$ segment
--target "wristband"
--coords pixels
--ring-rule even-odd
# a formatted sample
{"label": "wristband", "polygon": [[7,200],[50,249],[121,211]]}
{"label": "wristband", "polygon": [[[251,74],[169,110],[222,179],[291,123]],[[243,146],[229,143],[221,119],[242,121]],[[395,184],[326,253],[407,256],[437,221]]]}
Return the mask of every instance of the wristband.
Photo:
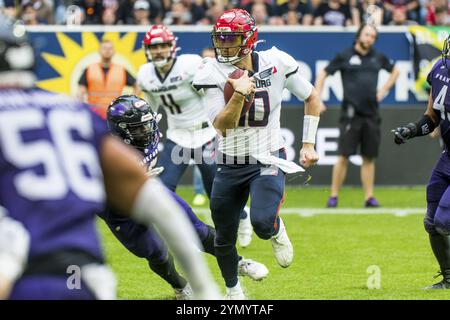
{"label": "wristband", "polygon": [[304,117],[303,128],[303,137],[302,142],[305,143],[310,143],[315,144],[316,139],[316,135],[320,117],[316,116],[309,115],[305,115]]}

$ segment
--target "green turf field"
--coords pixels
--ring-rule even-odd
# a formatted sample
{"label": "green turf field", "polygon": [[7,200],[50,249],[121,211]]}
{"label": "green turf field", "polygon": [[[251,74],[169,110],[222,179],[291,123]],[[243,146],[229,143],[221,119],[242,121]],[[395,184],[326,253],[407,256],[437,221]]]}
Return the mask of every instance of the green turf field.
{"label": "green turf field", "polygon": [[[428,239],[422,223],[423,213],[418,213],[401,216],[393,215],[391,208],[420,208],[425,208],[425,187],[405,188],[378,188],[375,195],[390,214],[385,214],[378,210],[368,214],[364,210],[355,214],[325,214],[321,211],[310,216],[301,216],[302,208],[324,208],[328,193],[326,189],[308,187],[300,189],[288,188],[283,209],[288,209],[289,214],[282,214],[290,238],[294,246],[294,262],[287,270],[278,266],[273,255],[270,242],[260,240],[254,234],[252,244],[247,249],[238,249],[241,255],[265,263],[270,272],[268,278],[258,283],[246,278],[241,278],[249,299],[448,299],[449,292],[423,291],[423,287],[439,280],[433,278],[438,268],[428,243]],[[168,284],[153,274],[143,259],[136,258],[120,245],[101,221],[100,228],[104,239],[108,260],[118,277],[118,299],[173,299],[174,295]],[[340,199],[340,208],[361,209],[363,202],[361,189],[348,188],[343,190]],[[371,265],[380,270],[380,289],[368,289],[367,285],[370,275],[367,271]],[[208,263],[219,285],[224,287],[215,259],[207,255]],[[192,189],[180,189],[179,193],[189,202],[192,198]],[[377,282],[369,281],[372,285]],[[201,216],[207,220],[208,216]]]}

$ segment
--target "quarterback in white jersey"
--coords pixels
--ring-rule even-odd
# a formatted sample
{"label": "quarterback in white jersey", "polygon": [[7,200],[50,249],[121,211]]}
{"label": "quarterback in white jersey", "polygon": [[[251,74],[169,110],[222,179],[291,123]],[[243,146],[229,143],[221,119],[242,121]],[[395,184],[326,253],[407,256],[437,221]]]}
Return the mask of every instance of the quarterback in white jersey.
{"label": "quarterback in white jersey", "polygon": [[[176,39],[174,35],[165,25],[154,25],[147,33],[143,41],[145,52],[149,62],[141,67],[138,73],[137,80],[139,86],[145,92],[146,98],[151,106],[156,108],[163,107],[167,117],[168,127],[164,149],[160,155],[157,166],[163,168],[160,178],[169,189],[175,191],[181,177],[192,160],[199,169],[201,174],[203,183],[206,193],[210,197],[212,185],[216,170],[215,155],[215,138],[217,134],[207,114],[202,94],[192,87],[192,83],[195,73],[202,64],[202,59],[199,55],[189,54],[177,55]],[[244,209],[241,214],[242,223],[240,241],[243,247],[250,244],[252,232],[250,221],[247,213]]]}
{"label": "quarterback in white jersey", "polygon": [[[289,266],[293,259],[293,247],[287,235],[285,226],[278,214],[284,194],[285,173],[292,173],[304,170],[300,166],[286,160],[286,155],[280,133],[280,117],[282,93],[285,87],[300,99],[305,101],[305,113],[303,127],[303,145],[300,151],[300,163],[306,168],[318,162],[318,156],[314,148],[316,134],[322,102],[313,86],[300,75],[298,64],[290,55],[274,47],[267,51],[255,52],[254,48],[257,38],[257,29],[254,19],[247,11],[240,9],[232,9],[225,12],[217,21],[213,28],[212,37],[217,59],[206,59],[193,81],[194,88],[205,93],[205,102],[211,122],[220,134],[219,148],[218,169],[214,180],[211,198],[212,217],[216,228],[216,255],[227,289],[226,299],[245,299],[237,277],[237,254],[235,246],[239,212],[250,196],[251,200],[251,221],[255,232],[260,238],[271,240],[276,260],[284,268]],[[225,101],[224,89],[227,82],[233,87],[234,91],[229,101]],[[245,70],[239,79],[230,79],[229,75],[238,69]],[[254,100],[248,109],[243,109],[245,100]]]}

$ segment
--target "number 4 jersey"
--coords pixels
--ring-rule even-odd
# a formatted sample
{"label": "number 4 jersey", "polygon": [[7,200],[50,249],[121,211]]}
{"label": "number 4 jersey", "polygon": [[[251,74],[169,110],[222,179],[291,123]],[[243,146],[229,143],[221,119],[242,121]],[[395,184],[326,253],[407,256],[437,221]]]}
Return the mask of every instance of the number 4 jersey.
{"label": "number 4 jersey", "polygon": [[[235,156],[252,156],[264,163],[269,154],[277,151],[284,146],[280,131],[280,114],[283,91],[286,88],[302,100],[308,98],[312,90],[312,85],[299,74],[299,68],[296,60],[286,53],[277,49],[275,46],[266,51],[252,52],[252,59],[256,91],[253,103],[246,114],[242,114],[237,128],[227,131],[226,136],[219,139],[219,150],[226,155]],[[215,59],[205,58],[204,62],[195,76],[193,84],[196,89],[205,92],[205,104],[212,122],[226,105],[223,93],[224,87],[229,75],[238,68],[231,64],[219,63]]]}
{"label": "number 4 jersey", "polygon": [[91,112],[87,106],[67,97],[36,89],[25,90],[9,89],[0,91],[0,206],[4,207],[12,218],[22,222],[31,235],[30,257],[61,250],[73,249],[83,251],[101,259],[102,255],[95,226],[95,214],[103,209],[105,200],[102,172],[99,161],[99,152],[102,139],[108,132],[105,121]]}
{"label": "number 4 jersey", "polygon": [[433,109],[440,120],[440,129],[442,138],[448,151],[450,148],[450,91],[447,89],[450,85],[450,75],[449,71],[450,65],[450,60],[447,59],[448,69],[443,63],[442,59],[438,59],[440,60],[434,65],[427,78],[427,82],[431,85],[431,93],[433,104]]}
{"label": "number 4 jersey", "polygon": [[161,107],[165,110],[168,124],[167,138],[173,141],[180,146],[188,148],[198,148],[215,137],[216,132],[209,121],[203,102],[203,98],[192,86],[192,80],[196,71],[201,64],[202,60],[201,56],[190,54],[185,54],[177,57],[174,61],[172,67],[163,78],[152,63],[148,63],[142,66],[138,73],[137,81],[140,87],[145,93],[148,102],[155,112]]}

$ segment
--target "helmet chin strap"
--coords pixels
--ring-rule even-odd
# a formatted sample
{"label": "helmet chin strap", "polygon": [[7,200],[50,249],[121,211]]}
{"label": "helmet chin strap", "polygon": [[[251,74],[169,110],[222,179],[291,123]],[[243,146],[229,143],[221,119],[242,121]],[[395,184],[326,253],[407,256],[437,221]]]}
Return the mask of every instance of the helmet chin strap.
{"label": "helmet chin strap", "polygon": [[153,63],[158,69],[162,68],[167,65],[170,61],[172,59],[165,58],[164,59],[156,61],[154,59]]}

